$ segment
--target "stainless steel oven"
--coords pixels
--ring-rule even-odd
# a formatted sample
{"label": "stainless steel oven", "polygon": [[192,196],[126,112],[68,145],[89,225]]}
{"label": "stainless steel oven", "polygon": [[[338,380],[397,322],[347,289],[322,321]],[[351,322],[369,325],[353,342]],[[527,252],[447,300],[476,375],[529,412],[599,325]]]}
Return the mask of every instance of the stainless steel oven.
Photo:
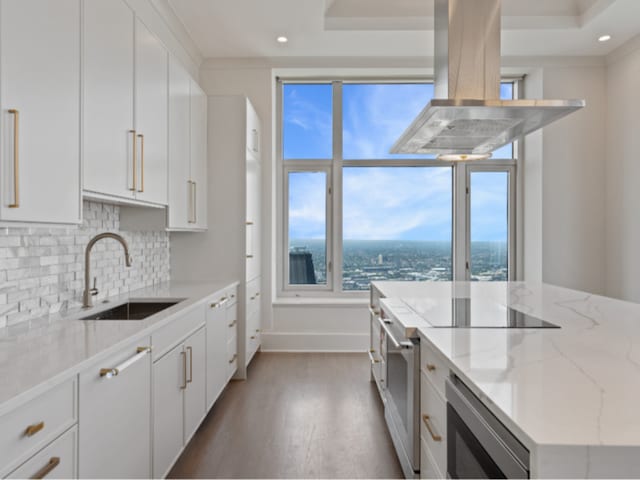
{"label": "stainless steel oven", "polygon": [[454,375],[446,381],[447,412],[447,470],[449,478],[529,478],[529,451],[488,409],[458,377]]}
{"label": "stainless steel oven", "polygon": [[396,451],[406,478],[414,478],[419,474],[420,468],[419,422],[420,396],[420,349],[418,340],[404,337],[404,327],[395,319],[391,318],[382,311],[379,320],[384,341],[383,350],[383,356],[386,365],[385,418]]}

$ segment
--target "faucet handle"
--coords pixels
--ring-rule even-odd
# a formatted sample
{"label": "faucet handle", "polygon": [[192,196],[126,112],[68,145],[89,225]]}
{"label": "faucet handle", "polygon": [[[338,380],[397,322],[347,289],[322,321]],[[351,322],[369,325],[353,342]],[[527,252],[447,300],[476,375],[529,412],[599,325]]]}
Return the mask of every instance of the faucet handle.
{"label": "faucet handle", "polygon": [[91,290],[89,291],[92,296],[96,296],[98,293],[99,292],[97,288],[97,277],[94,277],[93,280],[93,288],[89,289]]}

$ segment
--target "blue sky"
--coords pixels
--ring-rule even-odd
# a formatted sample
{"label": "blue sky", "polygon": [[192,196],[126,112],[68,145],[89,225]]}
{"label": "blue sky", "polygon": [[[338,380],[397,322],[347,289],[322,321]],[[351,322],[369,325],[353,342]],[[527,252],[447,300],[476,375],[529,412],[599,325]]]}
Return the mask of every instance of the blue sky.
{"label": "blue sky", "polygon": [[[383,239],[447,241],[451,239],[451,171],[449,167],[427,168],[350,167],[343,171],[343,238],[358,240],[379,240]],[[388,154],[389,148],[433,96],[433,84],[344,84],[343,89],[343,155],[345,159],[379,159],[408,158]],[[285,84],[283,99],[284,142],[284,159],[330,159],[332,155],[332,90],[330,84]],[[326,220],[325,209],[326,174],[322,173],[292,173],[289,179],[289,238],[323,238]],[[472,182],[472,241],[506,240],[506,203],[507,187],[504,175],[474,175]],[[493,156],[497,159],[511,154],[508,145]],[[502,85],[502,98],[511,96],[510,86]]]}

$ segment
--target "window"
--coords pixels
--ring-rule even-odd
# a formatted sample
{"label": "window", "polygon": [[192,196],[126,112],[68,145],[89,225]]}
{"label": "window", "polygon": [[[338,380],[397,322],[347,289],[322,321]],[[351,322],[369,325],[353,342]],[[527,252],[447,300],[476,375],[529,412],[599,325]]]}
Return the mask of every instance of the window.
{"label": "window", "polygon": [[[279,192],[280,203],[278,245],[280,294],[359,295],[374,280],[503,280],[514,278],[516,145],[510,144],[498,149],[489,160],[468,163],[444,162],[427,155],[390,155],[389,149],[433,96],[433,84],[425,82],[367,82],[327,81],[299,82],[278,80],[278,123],[281,127],[278,146]],[[501,84],[501,98],[516,98],[518,80]]]}

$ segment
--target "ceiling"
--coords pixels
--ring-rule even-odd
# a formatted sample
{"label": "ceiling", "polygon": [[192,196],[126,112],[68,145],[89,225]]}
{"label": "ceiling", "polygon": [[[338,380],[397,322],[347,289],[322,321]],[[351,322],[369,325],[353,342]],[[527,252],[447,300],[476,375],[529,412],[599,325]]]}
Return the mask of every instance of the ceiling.
{"label": "ceiling", "polygon": [[[433,55],[433,0],[168,0],[176,15],[180,19],[205,58],[309,57],[424,57]],[[640,0],[502,0],[502,56],[544,56],[605,55],[640,33]],[[290,39],[287,44],[279,44],[274,39],[283,34]],[[612,35],[612,39],[604,44],[596,39],[604,34]]]}

